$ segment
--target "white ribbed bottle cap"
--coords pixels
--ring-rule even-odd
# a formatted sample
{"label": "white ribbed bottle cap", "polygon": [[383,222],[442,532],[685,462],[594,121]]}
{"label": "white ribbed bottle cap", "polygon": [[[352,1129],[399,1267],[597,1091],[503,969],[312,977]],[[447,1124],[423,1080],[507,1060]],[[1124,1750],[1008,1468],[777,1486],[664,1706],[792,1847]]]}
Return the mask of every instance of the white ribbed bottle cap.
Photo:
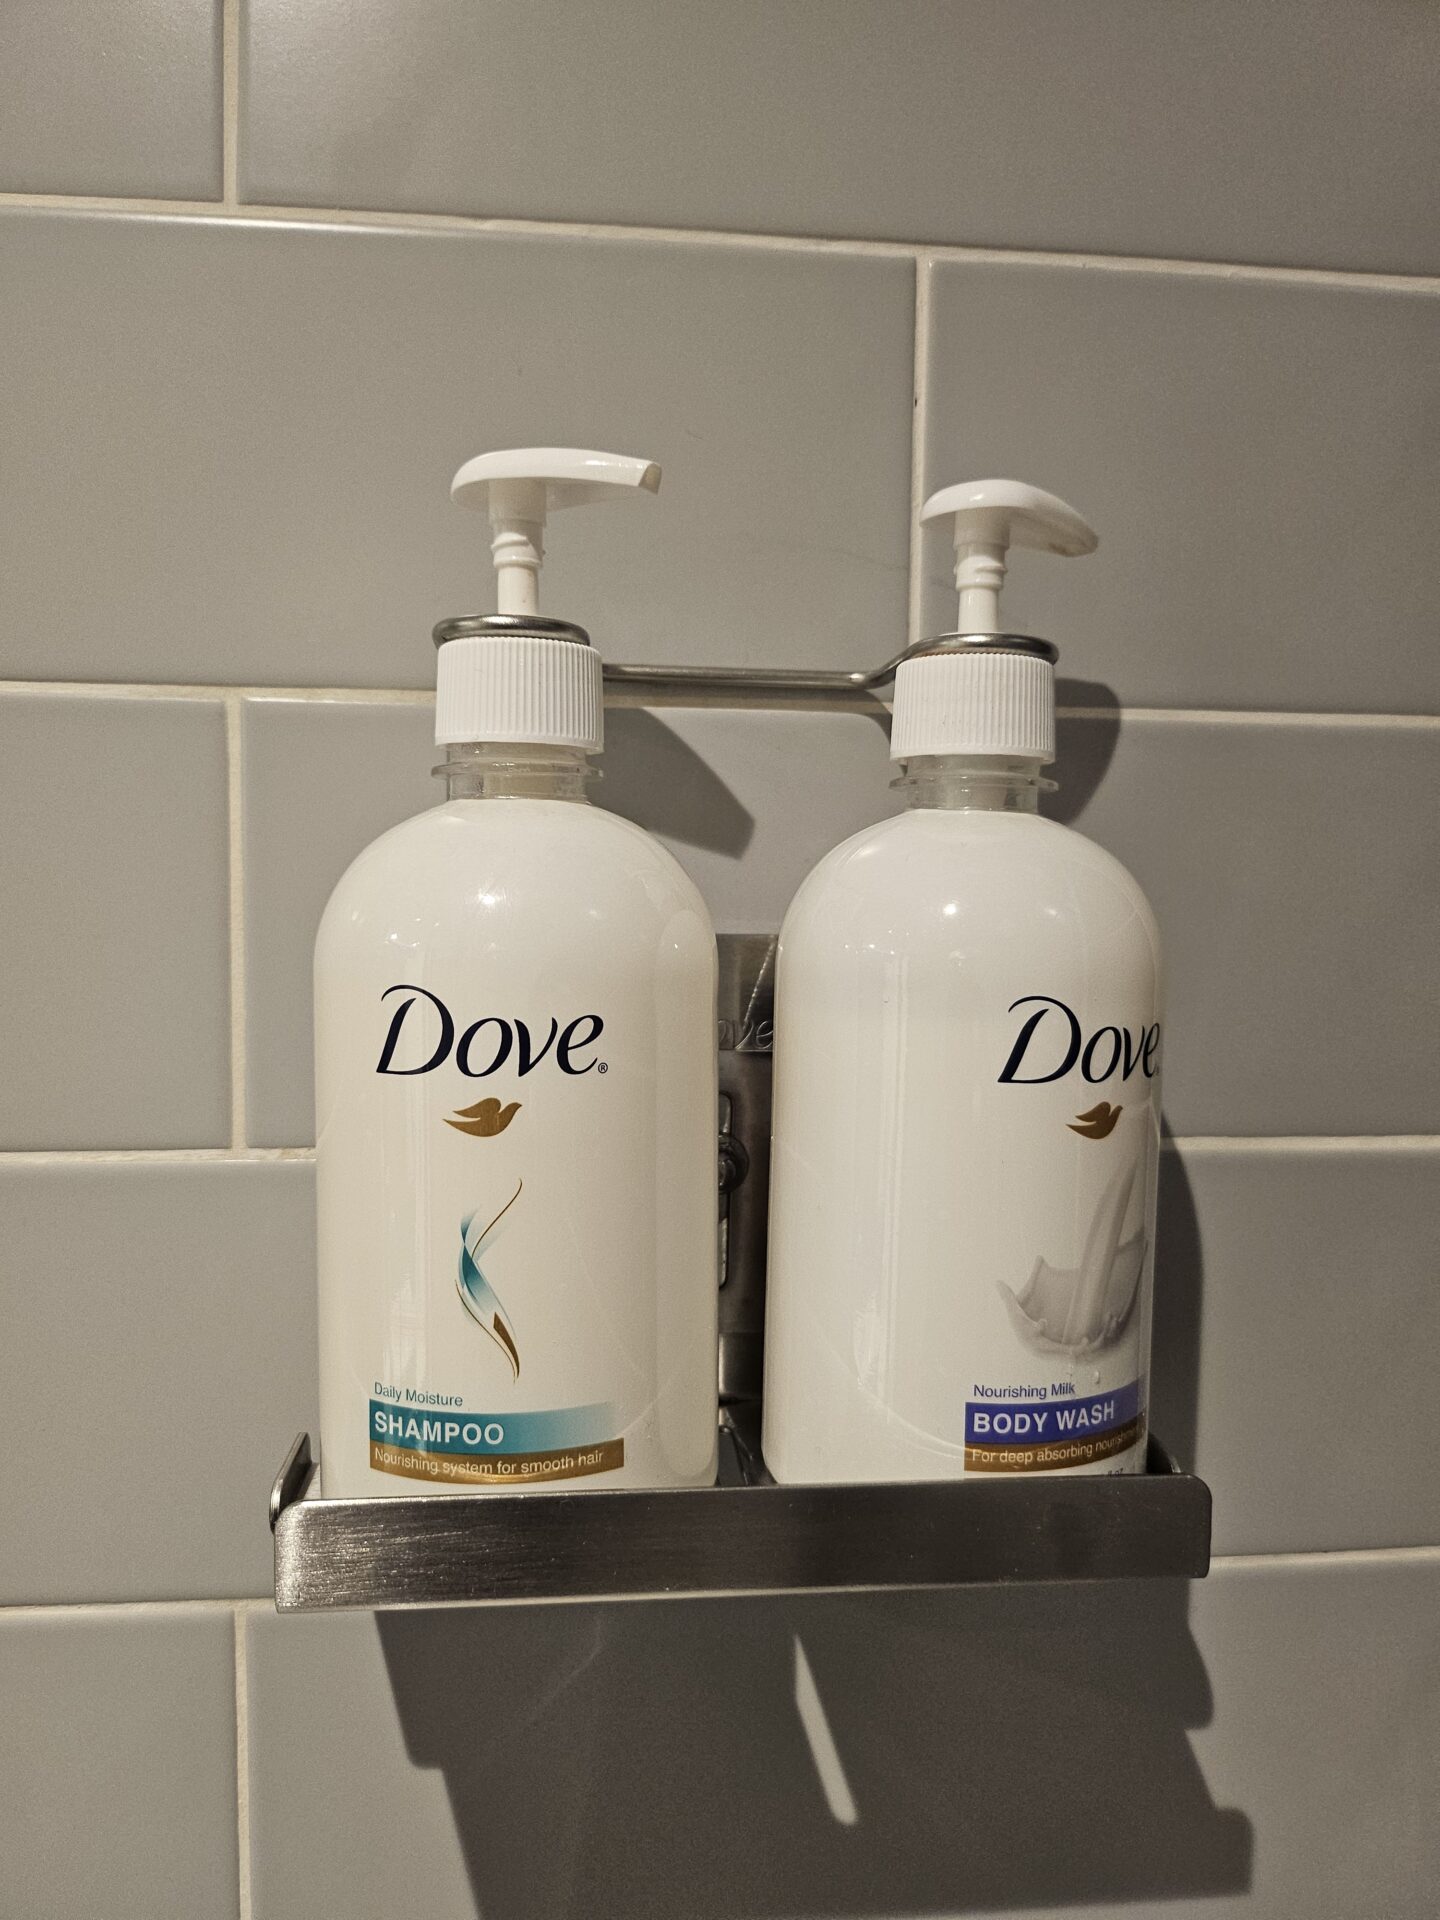
{"label": "white ribbed bottle cap", "polygon": [[586,641],[539,632],[500,632],[463,635],[442,640],[437,660],[436,743],[488,742],[554,745],[597,754],[603,745],[602,667],[598,654]]}
{"label": "white ribbed bottle cap", "polygon": [[895,761],[926,755],[981,754],[1052,761],[1055,757],[1054,666],[1043,643],[1019,642],[1015,650],[1004,650],[1004,641],[979,639],[967,648],[962,640],[951,650],[924,653],[903,662],[896,672],[890,754]]}

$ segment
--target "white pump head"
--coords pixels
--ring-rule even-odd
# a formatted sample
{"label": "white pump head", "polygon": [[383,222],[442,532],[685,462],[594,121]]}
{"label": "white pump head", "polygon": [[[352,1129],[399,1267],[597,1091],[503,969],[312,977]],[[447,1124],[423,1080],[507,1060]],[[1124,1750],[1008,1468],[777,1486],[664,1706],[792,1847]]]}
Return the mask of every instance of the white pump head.
{"label": "white pump head", "polygon": [[1075,510],[1056,496],[1021,482],[1002,479],[961,483],[933,494],[919,513],[922,524],[947,517],[954,518],[955,582],[959,595],[959,617],[956,631],[963,634],[997,634],[1003,632],[999,614],[999,596],[1007,569],[1007,551],[1012,545],[1073,558],[1093,553],[1099,536]]}
{"label": "white pump head", "polygon": [[503,614],[526,615],[538,613],[538,579],[544,556],[544,532],[548,513],[566,507],[615,500],[636,489],[657,493],[662,475],[658,464],[638,458],[581,449],[538,448],[503,450],[480,455],[464,464],[455,475],[450,494],[458,504],[488,509],[492,531],[492,551],[497,577],[497,610]]}
{"label": "white pump head", "polygon": [[662,472],[652,461],[602,452],[561,447],[492,451],[468,461],[453,477],[451,497],[463,505],[488,508],[497,585],[498,615],[445,623],[435,632],[441,643],[437,668],[436,742],[489,742],[560,746],[598,752],[603,738],[602,667],[583,630],[538,615],[538,585],[548,513],[564,507],[599,503],[658,491]]}
{"label": "white pump head", "polygon": [[1047,761],[1054,759],[1054,648],[1047,642],[1004,633],[999,602],[1011,545],[1072,557],[1094,552],[1099,536],[1075,510],[1055,496],[1016,480],[992,479],[954,485],[930,496],[920,513],[922,523],[953,515],[959,614],[956,633],[928,645],[902,664],[896,675],[890,757],[899,760],[938,754],[992,755]]}

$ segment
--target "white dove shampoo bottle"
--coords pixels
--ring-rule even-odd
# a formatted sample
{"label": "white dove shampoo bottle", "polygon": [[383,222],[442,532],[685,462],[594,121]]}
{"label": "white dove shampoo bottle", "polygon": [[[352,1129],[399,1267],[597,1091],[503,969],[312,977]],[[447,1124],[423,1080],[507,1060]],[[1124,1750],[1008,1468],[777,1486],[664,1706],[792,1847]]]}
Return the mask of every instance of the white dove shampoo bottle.
{"label": "white dove shampoo bottle", "polygon": [[1044,766],[1054,758],[1054,647],[1002,631],[997,598],[1010,543],[1071,555],[1092,551],[1096,536],[1064,502],[1012,481],[951,487],[926,503],[924,518],[955,515],[962,630],[916,648],[897,672],[891,753],[900,763],[908,810],[835,848],[802,885],[783,923],[777,966],[774,1111],[763,1450],[779,1482],[894,1481],[1019,1473],[1124,1473],[1144,1470],[1158,1145],[1161,968],[1156,923],[1138,884],[1108,853],[1036,811]]}
{"label": "white dove shampoo bottle", "polygon": [[601,748],[602,668],[582,629],[537,616],[537,582],[548,510],[655,491],[659,470],[648,462],[560,448],[486,454],[459,471],[454,497],[489,506],[501,613],[441,623],[436,720],[448,798],[370,845],[341,878],[322,919],[315,955],[321,1475],[327,1497],[705,1484],[716,1474],[716,943],[702,898],[672,856],[640,829],[586,803],[587,757]]}

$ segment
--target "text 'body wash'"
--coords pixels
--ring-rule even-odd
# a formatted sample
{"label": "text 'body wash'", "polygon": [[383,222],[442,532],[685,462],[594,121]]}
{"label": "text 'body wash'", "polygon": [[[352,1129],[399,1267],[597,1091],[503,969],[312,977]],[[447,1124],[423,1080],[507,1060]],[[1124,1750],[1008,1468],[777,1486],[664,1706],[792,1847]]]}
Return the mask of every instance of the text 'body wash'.
{"label": "text 'body wash'", "polygon": [[445,752],[446,802],[390,831],[361,854],[338,884],[320,926],[315,958],[322,1481],[328,1498],[555,1486],[690,1486],[714,1480],[716,1446],[716,1175],[715,940],[701,896],[671,855],[639,828],[586,802],[587,757],[601,749],[602,667],[583,630],[536,614],[545,517],[554,508],[653,493],[660,473],[647,462],[559,448],[482,455],[456,475],[455,497],[489,507],[501,613],[441,624],[435,735]]}
{"label": "text 'body wash'", "polygon": [[1120,1473],[1144,1469],[1158,1148],[1161,974],[1157,925],[1138,885],[1109,853],[1037,813],[1043,766],[1054,759],[1054,647],[1001,630],[997,597],[1011,543],[1074,556],[1093,550],[1096,536],[1064,502],[1011,481],[948,488],[925,505],[924,518],[954,515],[962,629],[911,652],[896,674],[891,756],[902,764],[908,810],[835,848],[805,881],[786,916],[779,945],[764,1428],[765,1461],[780,1482],[905,1480],[1035,1472]]}

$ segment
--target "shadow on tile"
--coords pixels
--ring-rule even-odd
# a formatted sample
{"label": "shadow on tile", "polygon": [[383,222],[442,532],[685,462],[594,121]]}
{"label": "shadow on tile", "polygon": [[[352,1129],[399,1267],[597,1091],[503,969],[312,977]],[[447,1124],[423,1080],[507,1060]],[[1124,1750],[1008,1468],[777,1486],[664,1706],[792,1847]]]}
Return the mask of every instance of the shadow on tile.
{"label": "shadow on tile", "polygon": [[623,708],[606,714],[606,756],[603,763],[603,779],[593,795],[597,803],[654,833],[667,836],[686,845],[737,858],[746,851],[756,823],[703,757],[652,711]]}
{"label": "shadow on tile", "polygon": [[[1154,1430],[1181,1466],[1193,1466],[1198,1416],[1200,1323],[1203,1292],[1203,1262],[1198,1217],[1185,1165],[1173,1148],[1173,1133],[1162,1115],[1162,1151],[1159,1186],[1151,1404]],[[1122,724],[1119,702],[1113,690],[1102,683],[1063,679],[1057,683],[1057,760],[1053,770],[1059,791],[1044,798],[1042,812],[1063,824],[1076,824],[1102,784],[1114,755]]]}
{"label": "shadow on tile", "polygon": [[[443,1771],[477,1906],[488,1920],[542,1920],[605,1913],[646,1920],[933,1914],[1238,1893],[1250,1886],[1252,1829],[1244,1813],[1214,1806],[1186,1735],[1211,1715],[1210,1683],[1188,1628],[1184,1585],[1168,1582],[837,1598],[378,1615],[378,1629],[411,1761]],[[798,1708],[800,1644],[824,1713],[812,1749]]]}
{"label": "shadow on tile", "polygon": [[[1048,771],[1059,790],[1043,797],[1041,812],[1062,824],[1074,825],[1090,802],[1108,770],[1119,736],[1121,721],[1118,696],[1104,683],[1061,678],[1056,682],[1057,716],[1057,760]],[[1084,713],[1084,719],[1070,716],[1076,709]]]}
{"label": "shadow on tile", "polygon": [[1197,1212],[1186,1166],[1174,1147],[1170,1126],[1163,1118],[1157,1217],[1151,1392],[1153,1430],[1181,1466],[1193,1469],[1197,1435],[1203,1280],[1202,1242]]}

